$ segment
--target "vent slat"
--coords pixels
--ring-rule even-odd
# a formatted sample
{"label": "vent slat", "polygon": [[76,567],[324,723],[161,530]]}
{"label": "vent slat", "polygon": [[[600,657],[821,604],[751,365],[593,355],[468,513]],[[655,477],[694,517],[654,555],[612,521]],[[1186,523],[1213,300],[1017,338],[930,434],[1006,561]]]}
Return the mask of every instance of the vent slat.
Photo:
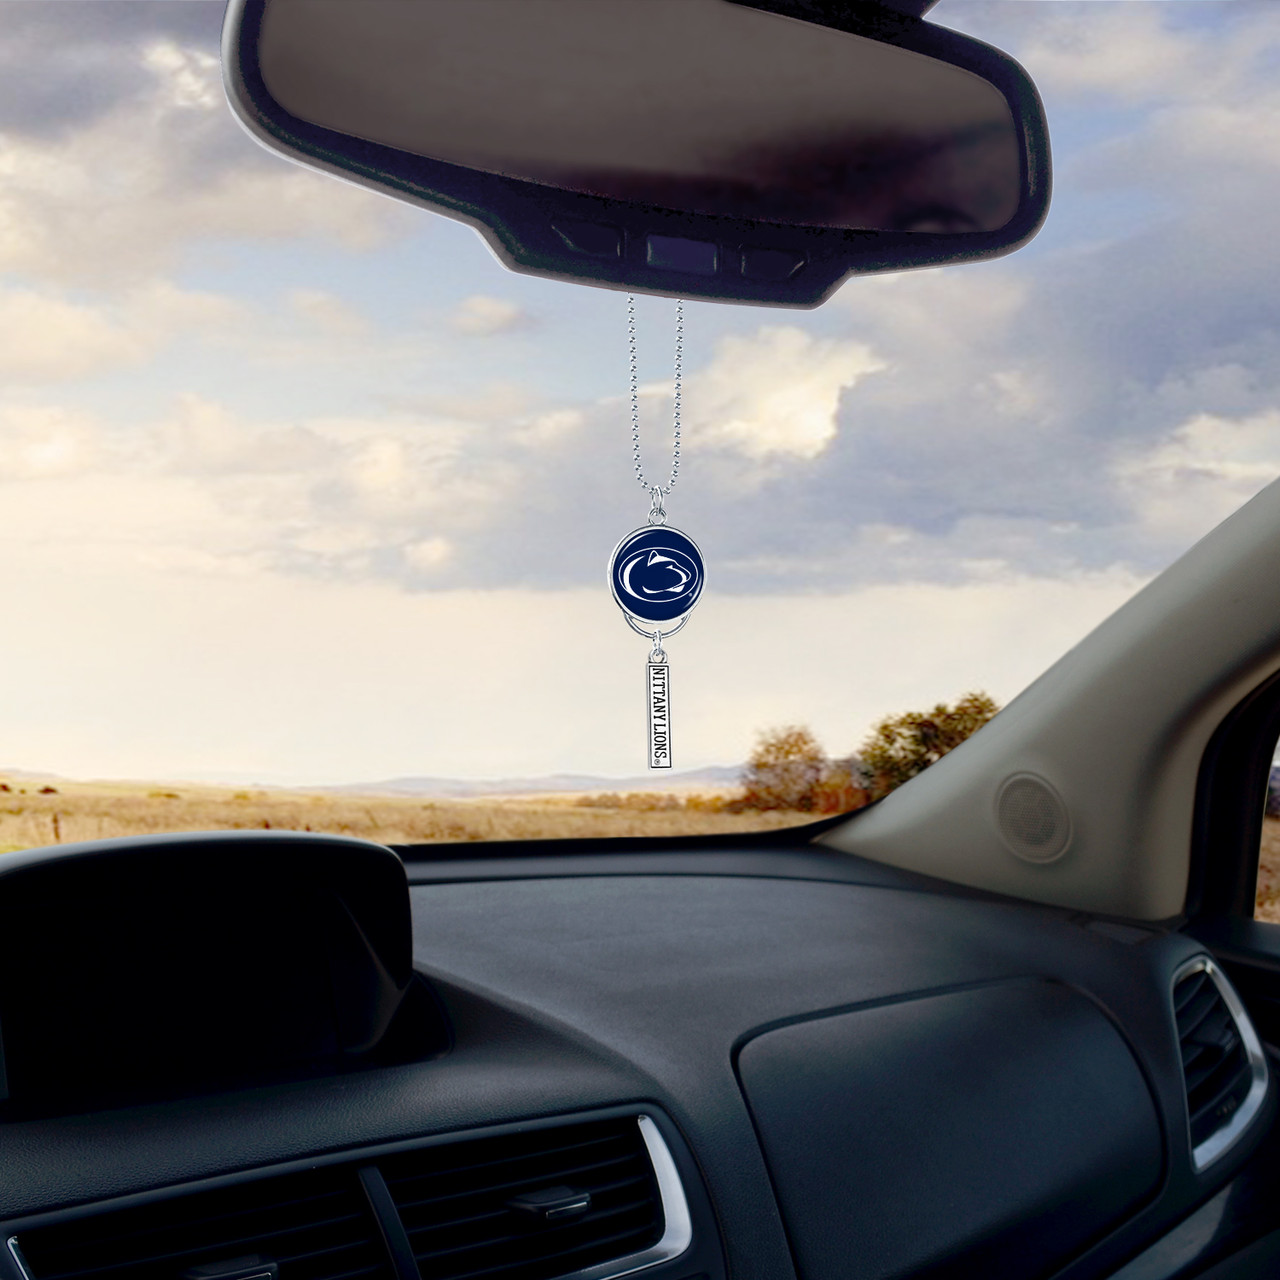
{"label": "vent slat", "polygon": [[[529,1141],[534,1135],[526,1133],[512,1136],[512,1144],[508,1156],[490,1139],[480,1139],[463,1145],[476,1145],[480,1150],[457,1155],[455,1165],[447,1154],[453,1144],[443,1144],[432,1151],[428,1149],[421,1153],[425,1162],[432,1153],[438,1156],[441,1167],[455,1167],[460,1170],[479,1169],[516,1164],[523,1160],[552,1159],[558,1154],[569,1155],[588,1164],[594,1157],[591,1152],[619,1145],[619,1134],[599,1135],[574,1141],[553,1143],[544,1148],[539,1143]],[[412,1176],[414,1169],[401,1170],[400,1176]],[[393,1173],[388,1182],[395,1180]]]}
{"label": "vent slat", "polygon": [[1184,1072],[1189,1093],[1193,1093],[1201,1080],[1216,1069],[1217,1064],[1241,1048],[1241,1039],[1232,1024],[1227,1033],[1216,1044],[1198,1044],[1184,1046]]}
{"label": "vent slat", "polygon": [[1236,1035],[1234,1023],[1224,1004],[1219,1000],[1200,1020],[1198,1024],[1184,1037],[1187,1043],[1204,1045],[1212,1048],[1222,1046]]}
{"label": "vent slat", "polygon": [[[184,1248],[141,1254],[112,1249],[111,1260],[95,1265],[77,1266],[67,1275],[86,1276],[108,1272],[114,1267],[137,1265],[141,1260],[151,1264],[188,1262],[192,1259],[215,1250],[226,1254],[228,1243],[242,1254],[258,1253],[267,1254],[279,1261],[300,1259],[321,1254],[328,1254],[361,1247],[368,1241],[358,1236],[317,1249],[297,1250],[290,1248],[287,1242],[291,1236],[297,1236],[309,1229],[300,1227],[289,1231],[268,1231],[253,1235],[227,1234],[220,1237],[206,1237],[199,1242]],[[81,1246],[80,1253],[90,1251],[91,1246]]]}
{"label": "vent slat", "polygon": [[1204,1061],[1209,1052],[1205,1046],[1189,1044],[1182,1044],[1181,1049],[1183,1070],[1189,1084],[1191,1071],[1199,1063],[1199,1069],[1202,1073],[1205,1069]]}
{"label": "vent slat", "polygon": [[575,1221],[541,1229],[532,1237],[528,1230],[510,1229],[511,1214],[503,1214],[500,1219],[505,1219],[503,1228],[476,1241],[448,1247],[433,1248],[425,1244],[420,1252],[417,1244],[425,1233],[447,1231],[454,1224],[442,1224],[438,1227],[422,1228],[407,1233],[419,1258],[437,1258],[456,1255],[473,1250],[507,1245],[518,1242],[527,1243],[531,1247],[542,1245],[554,1250],[558,1240],[582,1238],[582,1226],[597,1227],[601,1223],[627,1213],[635,1214],[645,1209],[645,1205],[630,1204],[598,1213],[590,1213]]}
{"label": "vent slat", "polygon": [[1221,1069],[1211,1079],[1212,1088],[1205,1090],[1206,1098],[1196,1109],[1198,1114],[1213,1114],[1222,1103],[1250,1077],[1250,1068],[1242,1053],[1235,1059],[1223,1063]]}
{"label": "vent slat", "polygon": [[1191,1040],[1203,1022],[1221,1008],[1221,998],[1212,983],[1208,983],[1186,1006],[1178,1018],[1179,1037],[1181,1041]]}
{"label": "vent slat", "polygon": [[130,1256],[147,1256],[167,1250],[166,1238],[173,1236],[189,1238],[198,1235],[214,1240],[245,1238],[257,1232],[252,1220],[269,1214],[281,1234],[289,1230],[288,1217],[292,1216],[302,1225],[321,1229],[340,1222],[358,1220],[358,1215],[350,1211],[332,1216],[333,1195],[320,1198],[330,1202],[329,1217],[317,1215],[310,1221],[296,1209],[306,1202],[295,1201],[283,1208],[291,1213],[276,1214],[273,1207],[254,1206],[224,1214],[189,1217],[179,1216],[180,1200],[171,1202],[175,1207],[174,1220],[112,1230],[111,1224],[104,1222],[102,1232],[96,1235],[90,1246],[96,1252],[108,1249],[117,1249]]}
{"label": "vent slat", "polygon": [[186,1193],[145,1205],[88,1215],[59,1225],[21,1234],[20,1243],[35,1280],[173,1280],[189,1267],[256,1253],[279,1264],[281,1280],[393,1280],[353,1166],[259,1179],[229,1187]]}
{"label": "vent slat", "polygon": [[[628,1117],[427,1148],[392,1158],[382,1168],[423,1275],[435,1280],[543,1280],[650,1248],[662,1236],[662,1209],[647,1152],[635,1118]],[[558,1185],[591,1192],[592,1208],[581,1217],[543,1226],[530,1225],[506,1206],[513,1195]]]}
{"label": "vent slat", "polygon": [[1249,1068],[1242,1050],[1218,1058],[1212,1071],[1206,1074],[1193,1089],[1188,1089],[1189,1106],[1193,1116],[1213,1108],[1216,1099],[1230,1081]]}
{"label": "vent slat", "polygon": [[[396,1162],[389,1162],[384,1177],[389,1188],[420,1177],[449,1176],[497,1167],[514,1167],[523,1162],[550,1162],[560,1155],[584,1154],[592,1148],[625,1145],[619,1133],[548,1146],[544,1149],[536,1146],[526,1152],[513,1146],[510,1155],[489,1155],[493,1150],[492,1141],[483,1139],[458,1145],[473,1145],[483,1147],[484,1151],[458,1156],[456,1164],[448,1156],[440,1155],[440,1173],[432,1173],[429,1155],[453,1150],[453,1147],[428,1148],[416,1154],[422,1157],[420,1163],[425,1171],[406,1172],[402,1163],[398,1174]],[[526,1145],[529,1135],[519,1135]]]}
{"label": "vent slat", "polygon": [[[78,1280],[93,1276],[106,1276],[123,1268],[131,1270],[139,1265],[158,1266],[163,1264],[170,1274],[176,1274],[178,1268],[196,1264],[197,1260],[215,1251],[221,1256],[237,1256],[253,1253],[268,1256],[282,1265],[301,1263],[367,1247],[367,1241],[358,1240],[326,1248],[296,1253],[269,1246],[274,1237],[266,1235],[235,1240],[229,1245],[219,1244],[212,1246],[207,1244],[163,1254],[153,1254],[141,1259],[127,1257],[95,1266],[81,1266],[46,1277],[42,1274],[39,1280],[62,1280],[66,1277],[74,1277]],[[330,1280],[335,1280],[337,1273],[323,1272]]]}
{"label": "vent slat", "polygon": [[[592,1254],[588,1255],[586,1245],[558,1253],[551,1259],[542,1260],[542,1269],[535,1270],[534,1265],[524,1259],[498,1264],[480,1269],[455,1273],[449,1271],[450,1280],[479,1280],[483,1277],[497,1278],[508,1272],[522,1278],[536,1275],[541,1277],[556,1276],[591,1265],[591,1261],[603,1245],[607,1258],[621,1258],[637,1252],[648,1245],[649,1241],[636,1238],[635,1233],[623,1233],[594,1243]],[[551,1270],[545,1269],[549,1261]]]}
{"label": "vent slat", "polygon": [[1252,1079],[1252,1071],[1239,1028],[1214,980],[1206,970],[1200,970],[1180,980],[1174,991],[1173,1001],[1178,1030],[1192,1148],[1199,1146],[1228,1123],[1248,1093]]}
{"label": "vent slat", "polygon": [[1210,981],[1206,972],[1201,970],[1190,975],[1179,984],[1178,989],[1175,993],[1175,1015],[1180,1017],[1183,1011],[1194,996],[1204,988],[1205,984]]}
{"label": "vent slat", "polygon": [[397,1207],[402,1214],[430,1205],[443,1205],[479,1194],[494,1195],[501,1193],[512,1193],[531,1184],[546,1184],[562,1176],[570,1176],[579,1181],[591,1179],[608,1169],[627,1164],[637,1164],[637,1158],[633,1153],[622,1157],[582,1168],[563,1169],[553,1164],[548,1169],[535,1173],[528,1173],[516,1179],[484,1185],[478,1189],[447,1193],[434,1197],[415,1199],[396,1199]]}
{"label": "vent slat", "polygon": [[[414,1241],[434,1231],[448,1231],[478,1226],[484,1222],[501,1222],[509,1220],[508,1208],[504,1207],[484,1213],[476,1213],[470,1217],[454,1217],[444,1222],[430,1222],[424,1226],[406,1226],[407,1233]],[[617,1212],[628,1207],[634,1208],[648,1205],[648,1176],[640,1175],[596,1188],[591,1193],[596,1204],[605,1193],[610,1197],[628,1187],[634,1187],[639,1194],[633,1199],[624,1202],[613,1211]]]}

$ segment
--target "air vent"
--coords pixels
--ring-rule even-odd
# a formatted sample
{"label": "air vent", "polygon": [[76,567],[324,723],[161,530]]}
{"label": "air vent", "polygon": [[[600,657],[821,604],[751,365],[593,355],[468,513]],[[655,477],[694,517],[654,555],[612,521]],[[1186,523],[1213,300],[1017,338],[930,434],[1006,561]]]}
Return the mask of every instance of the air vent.
{"label": "air vent", "polygon": [[422,1275],[433,1280],[458,1280],[483,1274],[486,1280],[542,1280],[586,1273],[596,1280],[676,1257],[690,1244],[689,1214],[674,1163],[653,1121],[642,1116],[583,1123],[421,1149],[379,1161]]}
{"label": "air vent", "polygon": [[180,1196],[140,1206],[107,1212],[21,1233],[16,1245],[32,1280],[127,1280],[178,1280],[187,1273],[210,1267],[208,1274],[271,1275],[270,1264],[277,1263],[279,1280],[392,1280],[354,1166],[309,1171]]}
{"label": "air vent", "polygon": [[673,1158],[652,1118],[630,1115],[441,1142],[391,1154],[211,1189],[172,1193],[144,1204],[59,1215],[56,1223],[21,1229],[6,1242],[10,1257],[26,1280],[351,1280],[388,1280],[410,1272],[405,1235],[426,1280],[605,1280],[676,1258],[692,1244],[690,1211]]}
{"label": "air vent", "polygon": [[1205,956],[1185,964],[1175,977],[1173,999],[1185,1081],[1193,1164],[1200,1171],[1226,1152],[1243,1133],[1261,1105],[1267,1088],[1267,1069],[1261,1046],[1243,1007],[1221,970]]}

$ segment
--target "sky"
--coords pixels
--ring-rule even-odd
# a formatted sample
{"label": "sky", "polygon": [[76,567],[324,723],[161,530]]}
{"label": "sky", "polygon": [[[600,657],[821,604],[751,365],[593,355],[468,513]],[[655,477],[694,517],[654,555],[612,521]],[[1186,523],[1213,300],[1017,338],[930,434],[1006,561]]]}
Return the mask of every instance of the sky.
{"label": "sky", "polygon": [[[477,778],[644,771],[644,642],[627,629],[604,585],[608,553],[648,512],[630,465],[624,295],[507,273],[470,228],[294,166],[257,146],[230,116],[220,85],[218,0],[0,0],[0,765],[78,776],[330,783],[419,775]],[[993,263],[852,279],[816,311],[687,304],[684,463],[668,512],[705,552],[708,587],[686,630],[670,642],[675,767],[740,763],[762,729],[804,722],[834,755],[852,751],[879,717],[983,689],[1005,702],[1280,469],[1280,7],[1271,0],[942,0],[932,18],[1012,52],[1040,87],[1051,127],[1056,187],[1046,227],[1026,249]],[[673,302],[638,300],[645,465],[662,474],[668,461]]]}

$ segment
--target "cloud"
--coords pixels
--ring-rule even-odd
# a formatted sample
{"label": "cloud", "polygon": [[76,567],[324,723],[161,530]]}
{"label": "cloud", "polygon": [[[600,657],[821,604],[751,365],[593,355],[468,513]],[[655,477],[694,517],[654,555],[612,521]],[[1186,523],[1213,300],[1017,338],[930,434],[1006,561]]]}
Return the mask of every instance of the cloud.
{"label": "cloud", "polygon": [[106,303],[77,301],[56,290],[0,289],[0,372],[11,384],[66,382],[147,364],[162,348],[184,333],[226,331],[244,319],[244,308],[228,298],[203,292],[182,290],[164,282],[154,282]]}
{"label": "cloud", "polygon": [[55,406],[31,405],[0,406],[0,483],[75,476],[98,470],[104,459],[104,450],[97,424],[86,415]]}
{"label": "cloud", "polygon": [[586,414],[579,408],[561,408],[521,418],[512,434],[513,440],[526,448],[554,446],[577,436],[581,431],[586,421]]}
{"label": "cloud", "polygon": [[772,457],[811,460],[823,452],[839,430],[837,415],[841,394],[865,376],[885,369],[885,364],[863,343],[816,338],[794,326],[764,326],[751,335],[722,338],[711,363],[690,382],[689,442],[691,449],[721,447],[758,461]]}
{"label": "cloud", "polygon": [[[635,679],[642,651],[600,589],[401,592],[394,584],[284,576],[227,556],[155,556],[135,520],[154,526],[180,515],[147,485],[130,483],[107,505],[72,511],[73,537],[36,546],[25,520],[71,489],[28,491],[13,517],[0,510],[0,552],[7,565],[3,662],[21,674],[6,699],[6,749],[11,760],[76,776],[190,777],[222,773],[304,782],[349,782],[418,774],[470,777],[529,776],[564,768],[630,777],[643,770],[644,710]],[[744,760],[760,727],[803,719],[833,753],[854,749],[878,717],[983,687],[1004,702],[1141,585],[1141,578],[1114,572],[1053,579],[1019,574],[956,586],[904,582],[779,603],[768,595],[708,596],[670,651],[675,668],[677,768]],[[547,671],[560,675],[555,715],[547,716]],[[769,654],[769,679],[760,679],[760,654]],[[95,527],[113,540],[105,556]]]}
{"label": "cloud", "polygon": [[314,428],[295,424],[246,424],[222,406],[187,392],[178,397],[170,413],[142,436],[133,449],[144,467],[172,474],[205,478],[234,476],[241,477],[284,475],[300,478],[329,461],[335,450]]}
{"label": "cloud", "polygon": [[1115,469],[1116,478],[1130,495],[1142,530],[1164,541],[1193,542],[1280,476],[1280,407],[1239,420],[1201,413],[1175,429],[1169,437],[1145,451],[1118,460]]}
{"label": "cloud", "polygon": [[465,392],[452,394],[436,392],[414,396],[398,395],[387,401],[395,411],[418,413],[459,421],[483,423],[524,418],[532,408],[533,400],[529,387],[516,382],[486,379],[482,385],[469,387]]}
{"label": "cloud", "polygon": [[330,292],[318,289],[294,289],[289,295],[289,304],[296,315],[322,334],[339,339],[356,339],[365,337],[370,333],[371,327],[369,319],[354,308]]}
{"label": "cloud", "polygon": [[410,543],[404,549],[404,555],[407,565],[415,572],[430,573],[446,563],[453,553],[453,546],[447,539],[437,536]]}
{"label": "cloud", "polygon": [[954,16],[976,21],[977,33],[1003,47],[1012,47],[1045,96],[1052,134],[1079,129],[1095,141],[1088,148],[1057,154],[1059,186],[1097,192],[1141,189],[1147,197],[1160,193],[1192,198],[1201,206],[1233,201],[1249,184],[1240,182],[1249,169],[1280,167],[1280,85],[1276,81],[1280,34],[1272,4],[1224,4],[1214,0],[1182,0],[1178,4],[1095,3],[1090,0],[1057,0],[1034,8],[980,3],[957,8]]}
{"label": "cloud", "polygon": [[[406,772],[530,772],[558,765],[632,772],[643,727],[634,695],[635,645],[601,584],[608,551],[647,511],[629,459],[622,331],[592,322],[620,299],[528,284],[539,322],[486,373],[484,338],[530,322],[498,278],[450,261],[430,334],[399,324],[397,290],[378,280],[324,279],[315,246],[386,244],[418,215],[255,150],[215,100],[217,4],[14,6],[0,49],[0,370],[0,548],[9,567],[5,659],[40,695],[7,715],[10,750],[37,765],[123,772],[248,768],[342,778]],[[1046,89],[1059,191],[1045,232],[1027,251],[991,264],[854,279],[821,310],[783,315],[691,305],[685,403],[688,455],[668,510],[707,553],[709,591],[679,645],[682,764],[741,759],[762,723],[808,718],[832,750],[850,749],[876,716],[985,685],[1004,699],[1280,468],[1280,256],[1269,213],[1280,205],[1276,130],[1280,7],[1273,5],[955,5],[939,9],[1014,53]],[[280,244],[306,271],[278,286],[269,271],[233,299],[172,283],[191,249],[230,239]],[[671,394],[665,381],[642,396],[645,464],[665,475]],[[562,718],[548,729],[537,675],[549,652],[573,675]],[[477,700],[504,707],[503,741],[475,720]],[[759,652],[771,654],[771,680],[758,680]]]}
{"label": "cloud", "polygon": [[471,336],[492,336],[526,328],[531,324],[531,317],[517,304],[511,301],[481,294],[466,297],[458,306],[450,317],[450,324],[456,332]]}
{"label": "cloud", "polygon": [[13,290],[0,293],[0,373],[12,380],[42,382],[73,379],[119,367],[143,363],[150,353],[150,345],[140,332],[114,322],[99,309],[28,290]]}
{"label": "cloud", "polygon": [[[225,105],[216,53],[177,36],[150,33],[124,21],[125,38],[100,47],[79,42],[92,66],[111,65],[104,84],[53,130],[28,127],[33,116],[0,116],[0,270],[63,283],[98,285],[148,278],[172,267],[192,240],[213,238],[277,241],[317,238],[357,251],[374,247],[403,232],[417,221],[409,210],[375,194],[291,164],[249,144]],[[38,23],[26,32],[37,56],[50,44],[50,32]],[[102,5],[120,12],[138,6]]]}
{"label": "cloud", "polygon": [[1024,36],[1019,56],[1043,91],[1056,94],[1099,94],[1133,103],[1165,98],[1182,86],[1204,84],[1213,56],[1196,41],[1194,32],[1177,29],[1157,5],[1146,4],[1088,4],[1088,8],[1078,2],[1048,5],[1038,14],[1029,40]]}
{"label": "cloud", "polygon": [[444,569],[448,583],[457,584],[451,531],[473,529],[476,516],[504,493],[459,460],[456,431],[448,423],[419,420],[378,421],[326,418],[279,422],[246,420],[218,403],[184,392],[158,418],[120,428],[92,415],[53,404],[0,406],[0,520],[31,546],[83,543],[93,555],[110,557],[112,550],[216,576],[271,573],[339,581],[382,579],[419,587],[437,584]]}
{"label": "cloud", "polygon": [[0,133],[53,139],[139,96],[145,82],[137,73],[133,57],[139,50],[167,43],[216,59],[224,4],[219,0],[185,0],[181,3],[105,4],[100,0],[60,0],[59,4],[11,3],[4,4],[4,39],[0,43]]}
{"label": "cloud", "polygon": [[168,99],[174,106],[207,110],[220,109],[226,105],[221,83],[220,60],[216,55],[169,39],[162,38],[148,42],[143,49],[142,64],[154,74]]}
{"label": "cloud", "polygon": [[[1048,228],[1028,252],[990,264],[853,279],[825,308],[760,324],[760,312],[691,306],[685,399],[687,458],[668,511],[705,548],[714,592],[797,597],[902,581],[987,582],[994,576],[1153,572],[1196,536],[1176,508],[1224,513],[1271,463],[1263,441],[1238,475],[1213,460],[1262,440],[1280,398],[1280,252],[1260,211],[1280,201],[1276,169],[1248,162],[1249,138],[1223,153],[1210,190],[1189,181],[1157,219],[1143,213],[1098,229],[1080,209]],[[527,320],[523,307],[464,283],[453,319],[428,336],[393,328],[358,289],[309,286],[283,291],[282,305],[233,303],[147,278],[116,287],[109,305],[71,287],[29,285],[0,296],[29,347],[20,359],[46,379],[155,363],[172,336],[199,331],[235,358],[201,373],[203,392],[151,397],[126,429],[101,429],[99,463],[171,488],[202,484],[201,520],[177,540],[193,556],[206,536],[236,563],[338,582],[370,577],[412,592],[461,587],[559,589],[598,579],[608,550],[647,510],[631,469],[625,397],[598,394],[624,381],[596,379],[596,365],[622,353],[591,325],[600,297],[570,298],[504,360],[501,382],[484,374],[485,345],[471,339]],[[1213,111],[1198,81],[1179,101],[1177,81],[1144,62],[1148,99],[1124,109],[1115,128],[1066,135],[1060,187],[1094,180],[1112,194],[1131,180],[1107,170],[1117,128],[1140,149],[1169,133],[1183,148],[1214,147],[1170,126],[1172,110]],[[177,112],[203,136],[206,63],[177,38],[155,45],[139,91],[41,151],[46,158],[146,107],[166,130]],[[1197,68],[1228,56],[1249,73],[1222,103],[1266,145],[1271,84],[1246,53],[1237,19],[1199,28],[1193,42],[1166,4],[1137,19]],[[651,475],[666,478],[671,400],[665,380],[641,395],[643,457]],[[1009,47],[1026,60],[1051,47],[1037,16]],[[1094,72],[1054,93],[1076,107],[1102,93]],[[1248,28],[1261,44],[1280,42],[1280,13]],[[590,378],[555,380],[562,367],[588,369]],[[261,387],[270,385],[274,408],[254,407]]]}

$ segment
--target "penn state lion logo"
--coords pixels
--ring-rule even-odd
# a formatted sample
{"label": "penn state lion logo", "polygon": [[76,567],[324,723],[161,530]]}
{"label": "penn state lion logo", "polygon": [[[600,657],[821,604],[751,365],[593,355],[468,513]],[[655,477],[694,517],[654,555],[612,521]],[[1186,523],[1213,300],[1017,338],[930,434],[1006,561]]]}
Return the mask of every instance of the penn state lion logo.
{"label": "penn state lion logo", "polygon": [[[623,566],[621,576],[624,592],[636,599],[648,601],[664,596],[681,596],[693,578],[693,573],[683,567],[675,555],[656,549],[652,549],[647,552],[640,552],[628,559]],[[638,576],[635,571],[643,565]],[[633,584],[633,574],[637,578]]]}
{"label": "penn state lion logo", "polygon": [[645,622],[666,622],[687,614],[696,602],[703,585],[703,561],[696,545],[680,531],[665,527],[651,526],[629,534],[614,552],[610,572],[612,590],[618,604],[629,613]]}

